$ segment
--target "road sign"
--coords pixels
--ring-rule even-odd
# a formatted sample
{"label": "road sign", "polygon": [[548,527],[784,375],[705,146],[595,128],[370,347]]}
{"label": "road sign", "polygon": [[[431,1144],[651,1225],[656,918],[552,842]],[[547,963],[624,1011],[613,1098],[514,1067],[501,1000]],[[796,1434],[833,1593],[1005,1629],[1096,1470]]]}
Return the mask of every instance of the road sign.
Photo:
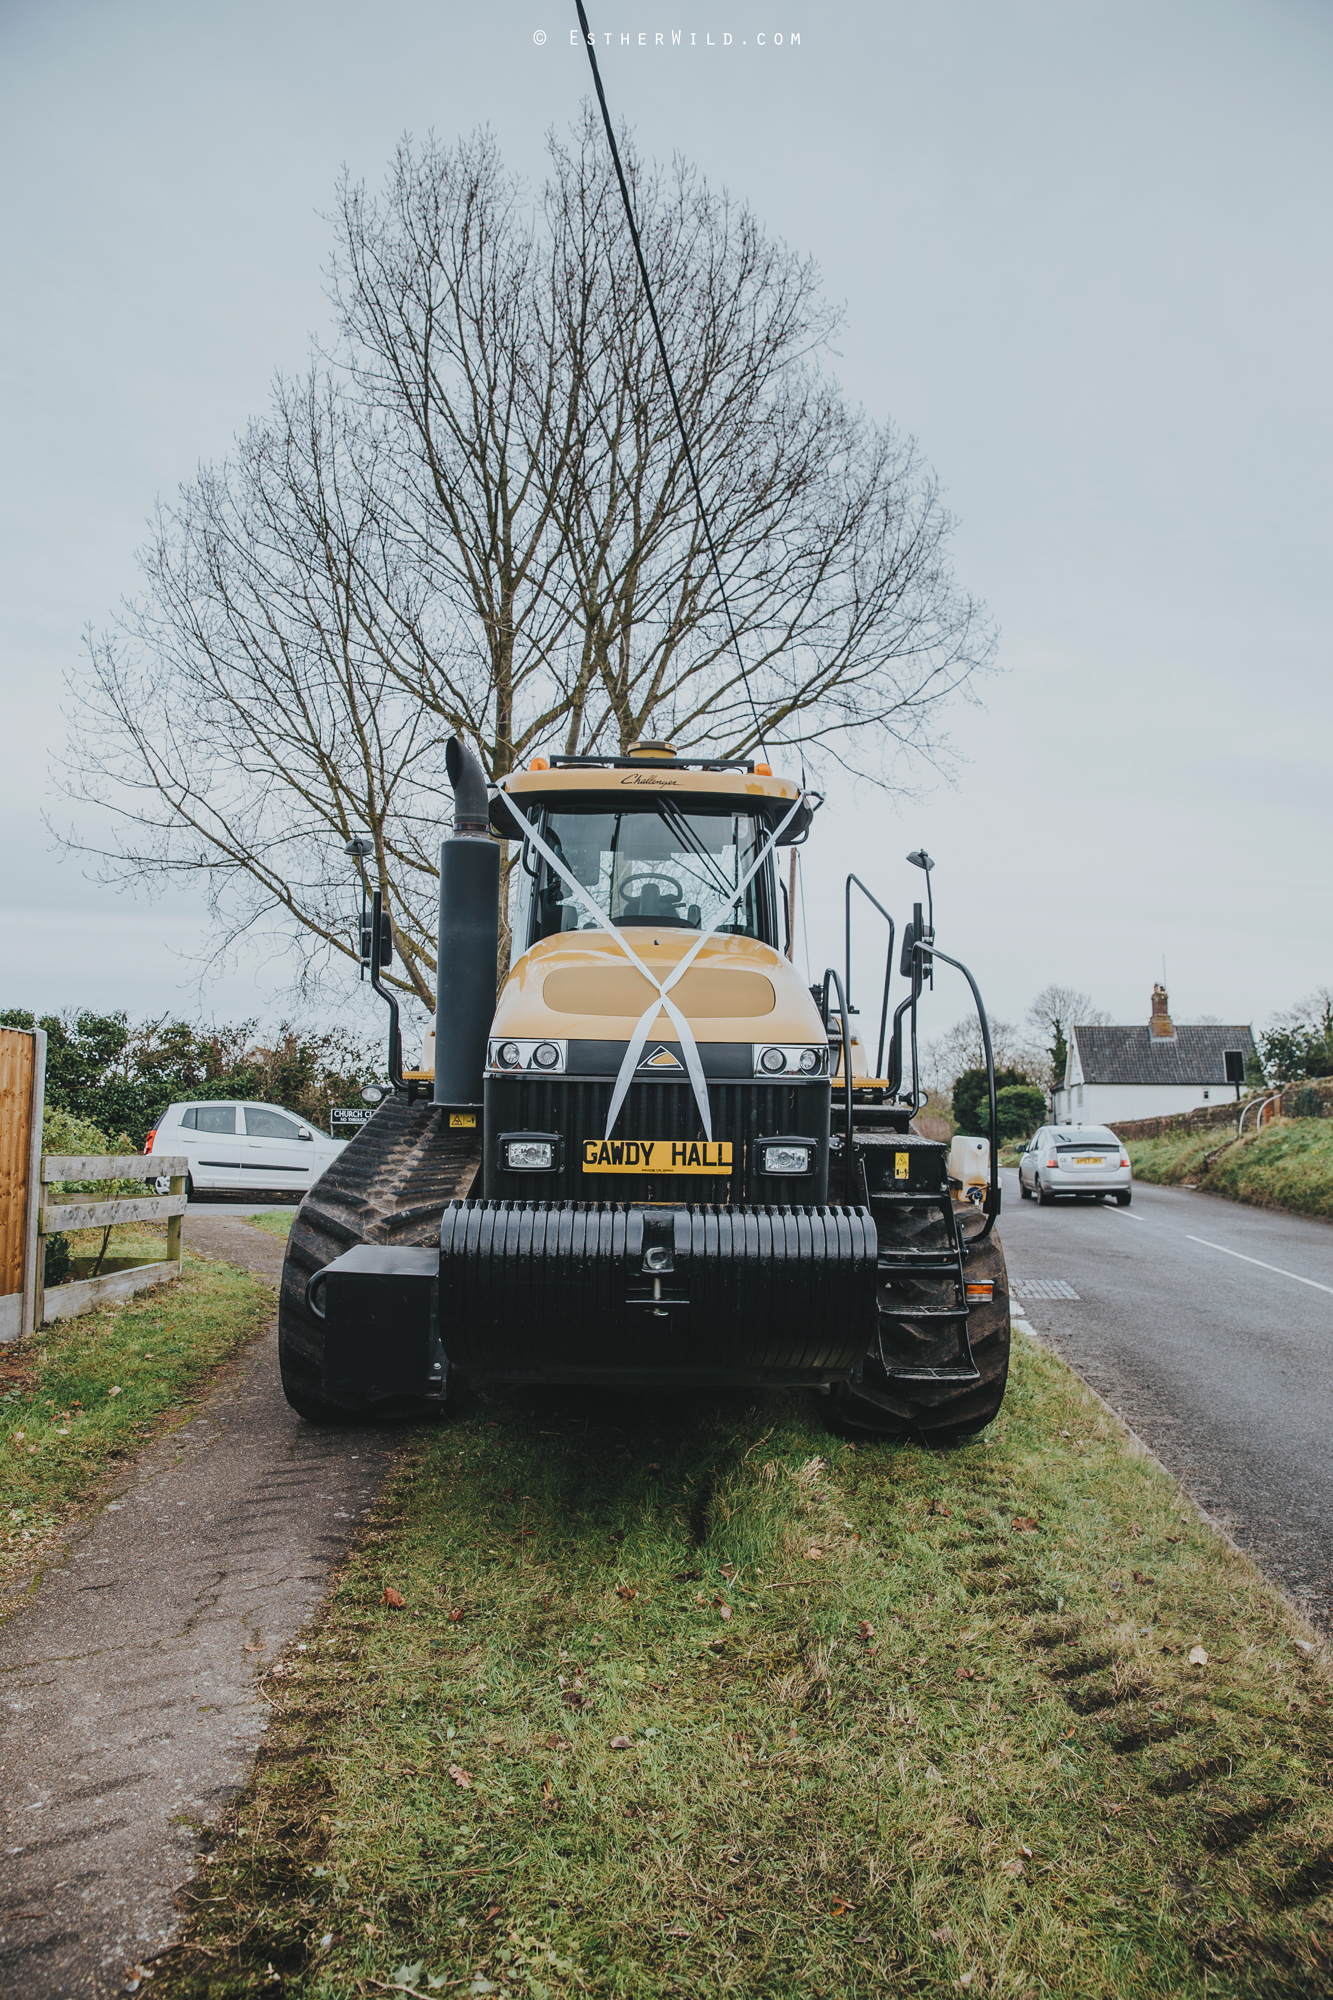
{"label": "road sign", "polygon": [[337,1136],[340,1128],[358,1128],[367,1122],[373,1114],[373,1109],[366,1107],[332,1107],[330,1113],[330,1128],[332,1136]]}

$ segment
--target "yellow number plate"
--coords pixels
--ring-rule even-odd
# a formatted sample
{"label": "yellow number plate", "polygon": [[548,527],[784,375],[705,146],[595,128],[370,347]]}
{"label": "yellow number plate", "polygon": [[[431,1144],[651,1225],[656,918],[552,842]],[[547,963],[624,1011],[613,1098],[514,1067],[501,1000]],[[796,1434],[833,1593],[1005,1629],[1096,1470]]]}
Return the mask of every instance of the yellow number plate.
{"label": "yellow number plate", "polygon": [[587,1173],[674,1175],[731,1175],[733,1147],[731,1142],[602,1140],[585,1140],[583,1150],[582,1172]]}
{"label": "yellow number plate", "polygon": [[1081,1166],[1099,1166],[1106,1163],[1102,1155],[1086,1155],[1084,1156],[1075,1156],[1075,1164]]}
{"label": "yellow number plate", "polygon": [[449,1125],[451,1129],[455,1128],[476,1129],[476,1115],[472,1113],[451,1112],[449,1118]]}

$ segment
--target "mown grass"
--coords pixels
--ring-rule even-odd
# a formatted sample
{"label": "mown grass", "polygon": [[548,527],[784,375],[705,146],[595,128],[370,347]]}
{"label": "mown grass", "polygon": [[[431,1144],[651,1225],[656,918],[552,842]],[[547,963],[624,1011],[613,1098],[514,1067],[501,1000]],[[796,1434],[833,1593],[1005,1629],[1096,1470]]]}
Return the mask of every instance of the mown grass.
{"label": "mown grass", "polygon": [[1135,1177],[1158,1184],[1177,1185],[1187,1182],[1245,1203],[1315,1216],[1333,1217],[1333,1119],[1276,1120],[1228,1145],[1225,1129],[1127,1142]]}
{"label": "mown grass", "polygon": [[265,1681],[276,1719],[252,1784],[194,1887],[186,1943],[160,1962],[153,1992],[179,2000],[278,1991],[320,1999],[393,1990],[523,1996],[986,1994],[1134,1996],[1326,1994],[1333,1971],[1333,1755],[1327,1659],[1253,1566],[1219,1539],[1058,1358],[1023,1339],[1006,1408],[985,1439],[952,1453],[845,1443],[824,1434],[813,1399],[779,1395],[696,1404],[494,1392],[461,1421],[415,1436],[374,1531],[342,1575],[320,1626]]}
{"label": "mown grass", "polygon": [[162,1424],[170,1422],[229,1355],[256,1332],[273,1309],[273,1287],[228,1266],[190,1260],[181,1277],[73,1319],[58,1321],[26,1340],[0,1346],[0,1593],[33,1570],[71,1513],[109,1470],[141,1448]]}

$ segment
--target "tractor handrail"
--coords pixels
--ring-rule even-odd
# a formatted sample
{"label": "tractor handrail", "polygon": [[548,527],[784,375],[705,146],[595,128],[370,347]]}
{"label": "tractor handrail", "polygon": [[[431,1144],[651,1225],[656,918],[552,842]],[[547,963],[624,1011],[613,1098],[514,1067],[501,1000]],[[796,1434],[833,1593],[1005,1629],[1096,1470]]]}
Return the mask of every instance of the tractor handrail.
{"label": "tractor handrail", "polygon": [[998,1118],[993,1047],[987,1014],[976,982],[968,967],[944,953],[935,944],[914,946],[914,951],[929,954],[952,966],[963,974],[971,989],[981,1028],[986,1061],[988,1092],[990,1158],[989,1163],[989,1185],[985,1204],[986,1224],[970,1242],[982,1242],[988,1237],[1000,1212],[1000,1193],[998,1159]]}
{"label": "tractor handrail", "polygon": [[396,1092],[407,1088],[402,1071],[399,1006],[396,997],[380,983],[381,966],[383,895],[377,887],[372,896],[370,982],[374,991],[388,1005],[390,1017],[387,1070],[390,1082]]}
{"label": "tractor handrail", "polygon": [[849,1015],[852,1009],[851,958],[851,888],[854,883],[888,923],[889,934],[881,1012],[881,1019],[875,1076],[883,1076],[883,1061],[895,938],[895,920],[856,874],[848,873],[845,884],[845,994]]}
{"label": "tractor handrail", "polygon": [[847,999],[841,978],[833,968],[827,968],[823,977],[821,1015],[827,1026],[829,986],[831,981],[838,991],[843,1053],[844,1103],[845,1121],[844,1146],[845,1195],[849,1205],[854,1205],[855,1181],[853,1167],[853,1107],[851,1033]]}

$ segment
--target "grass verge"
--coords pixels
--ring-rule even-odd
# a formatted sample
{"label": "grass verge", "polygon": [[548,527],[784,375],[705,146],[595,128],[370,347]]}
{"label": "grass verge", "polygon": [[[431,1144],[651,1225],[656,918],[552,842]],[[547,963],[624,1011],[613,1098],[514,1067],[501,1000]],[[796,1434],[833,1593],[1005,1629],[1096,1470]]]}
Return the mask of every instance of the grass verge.
{"label": "grass verge", "polygon": [[1333,1219],[1333,1119],[1295,1119],[1274,1121],[1228,1145],[1226,1132],[1217,1130],[1127,1142],[1135,1177],[1160,1185],[1192,1184],[1249,1204]]}
{"label": "grass verge", "polygon": [[288,1238],[297,1211],[292,1209],[285,1211],[276,1211],[250,1215],[243,1218],[254,1227],[284,1241]]}
{"label": "grass verge", "polygon": [[182,1278],[45,1328],[27,1340],[0,1346],[0,1592],[11,1590],[43,1557],[70,1514],[115,1464],[132,1456],[164,1422],[170,1422],[235,1349],[254,1334],[274,1308],[272,1286],[221,1263],[187,1260]]}
{"label": "grass verge", "polygon": [[321,1999],[396,1990],[522,1996],[978,1994],[1128,1996],[1324,1995],[1333,1972],[1333,1753],[1327,1661],[1274,1591],[1218,1537],[1056,1356],[1022,1339],[1004,1412],[984,1439],[951,1454],[830,1440],[812,1399],[778,1395],[695,1404],[495,1391],[464,1419],[415,1437],[374,1530],[340,1578],[321,1625],[265,1682],[275,1722],[251,1785],[193,1888],[186,1942],[158,1964],[158,2000],[281,1992]]}

